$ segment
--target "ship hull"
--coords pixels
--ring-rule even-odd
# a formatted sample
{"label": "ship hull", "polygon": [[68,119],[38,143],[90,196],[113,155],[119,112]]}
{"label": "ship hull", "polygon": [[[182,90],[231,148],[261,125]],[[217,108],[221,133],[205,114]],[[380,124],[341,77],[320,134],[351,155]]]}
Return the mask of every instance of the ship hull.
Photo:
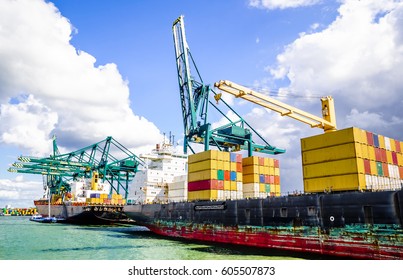
{"label": "ship hull", "polygon": [[363,193],[318,194],[282,197],[269,197],[265,199],[259,199],[216,201],[158,204],[130,205],[125,206],[124,210],[126,214],[140,224],[145,226],[155,233],[165,236],[194,240],[251,246],[259,248],[268,248],[310,253],[349,258],[364,259],[403,259],[403,230],[402,226],[403,206],[403,191],[388,191],[390,192]]}
{"label": "ship hull", "polygon": [[62,218],[64,223],[83,224],[103,224],[124,223],[128,223],[132,222],[123,212],[123,207],[114,205],[103,206],[99,205],[68,205],[64,204],[58,205],[50,205],[50,216],[49,213],[49,208],[47,204],[42,204],[40,205],[36,205],[38,213],[44,217],[53,216],[58,218]]}

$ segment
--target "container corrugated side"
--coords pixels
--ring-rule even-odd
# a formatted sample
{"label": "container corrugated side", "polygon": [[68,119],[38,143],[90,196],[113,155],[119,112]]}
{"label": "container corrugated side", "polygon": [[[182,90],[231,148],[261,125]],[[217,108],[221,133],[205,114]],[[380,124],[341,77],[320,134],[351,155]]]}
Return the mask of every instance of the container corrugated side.
{"label": "container corrugated side", "polygon": [[306,193],[326,192],[333,191],[361,190],[365,190],[366,188],[365,174],[346,174],[344,175],[332,176],[316,178],[306,179],[304,181],[304,189]]}
{"label": "container corrugated side", "polygon": [[218,160],[218,157],[219,151],[215,150],[208,150],[210,151],[206,151],[194,154],[188,156],[188,164],[190,164],[196,162],[208,160]]}
{"label": "container corrugated side", "polygon": [[359,158],[353,158],[351,159],[346,159],[326,162],[307,165],[303,165],[303,174],[305,179],[320,177],[331,176],[335,176],[339,175],[348,174],[360,173],[364,174],[364,164],[363,159]]}
{"label": "container corrugated side", "polygon": [[217,160],[213,160],[207,159],[209,160],[205,160],[196,162],[189,164],[188,165],[188,171],[189,173],[206,170],[211,170],[211,169],[215,170],[219,169],[217,167]]}
{"label": "container corrugated side", "polygon": [[352,128],[348,128],[327,133],[317,135],[301,139],[301,150],[304,151],[313,150],[331,146],[334,146],[347,143],[357,142],[361,143],[365,143],[368,141],[365,139],[363,139],[363,134],[361,129],[354,127],[350,127]]}
{"label": "container corrugated side", "polygon": [[303,164],[311,164],[331,161],[359,157],[363,157],[363,151],[362,153],[363,148],[360,146],[364,145],[360,143],[345,143],[340,145],[325,147],[319,149],[304,151],[302,152],[302,156]]}

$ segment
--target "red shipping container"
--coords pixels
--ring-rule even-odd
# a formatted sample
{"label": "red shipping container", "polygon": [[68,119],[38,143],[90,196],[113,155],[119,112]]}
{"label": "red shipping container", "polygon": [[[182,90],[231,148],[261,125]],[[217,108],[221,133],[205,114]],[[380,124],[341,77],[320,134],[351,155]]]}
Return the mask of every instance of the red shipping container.
{"label": "red shipping container", "polygon": [[258,160],[258,162],[260,166],[264,166],[264,158],[263,157],[259,157]]}
{"label": "red shipping container", "polygon": [[400,154],[401,150],[400,141],[396,140],[395,141],[396,152],[399,152]]}
{"label": "red shipping container", "polygon": [[386,177],[390,177],[389,175],[389,171],[388,164],[384,163],[382,163],[382,167],[384,176]]}
{"label": "red shipping container", "polygon": [[242,163],[242,155],[240,154],[236,154],[236,162],[241,163]]}
{"label": "red shipping container", "polygon": [[382,149],[380,149],[381,157],[381,162],[386,163],[387,163],[387,159],[386,150]]}
{"label": "red shipping container", "polygon": [[274,175],[270,175],[269,178],[269,184],[274,184]]}
{"label": "red shipping container", "polygon": [[216,190],[218,187],[218,180],[213,179],[211,180],[206,180],[193,182],[189,182],[188,185],[188,191],[192,191],[207,190]]}
{"label": "red shipping container", "polygon": [[236,171],[238,172],[242,172],[242,162],[237,162],[236,165]]}
{"label": "red shipping container", "polygon": [[399,167],[399,171],[400,179],[403,179],[403,167]]}
{"label": "red shipping container", "polygon": [[230,171],[226,170],[224,172],[224,180],[229,181],[230,181]]}
{"label": "red shipping container", "polygon": [[379,162],[383,161],[381,159],[381,153],[379,148],[374,147],[375,155],[375,160]]}
{"label": "red shipping container", "polygon": [[224,190],[224,181],[222,180],[218,180],[217,183],[217,190]]}
{"label": "red shipping container", "polygon": [[364,159],[364,168],[365,174],[371,174],[371,172],[370,161],[366,159]]}
{"label": "red shipping container", "polygon": [[279,160],[278,159],[274,159],[274,166],[275,168],[279,168]]}
{"label": "red shipping container", "polygon": [[395,151],[394,153],[392,150],[392,160],[394,165],[398,165],[397,155]]}
{"label": "red shipping container", "polygon": [[274,176],[274,183],[276,184],[280,184],[280,176]]}
{"label": "red shipping container", "polygon": [[270,184],[270,176],[269,175],[265,175],[265,182],[263,183],[267,184]]}
{"label": "red shipping container", "polygon": [[374,146],[373,136],[372,133],[367,131],[367,133],[366,131],[367,141],[368,145],[373,146]]}

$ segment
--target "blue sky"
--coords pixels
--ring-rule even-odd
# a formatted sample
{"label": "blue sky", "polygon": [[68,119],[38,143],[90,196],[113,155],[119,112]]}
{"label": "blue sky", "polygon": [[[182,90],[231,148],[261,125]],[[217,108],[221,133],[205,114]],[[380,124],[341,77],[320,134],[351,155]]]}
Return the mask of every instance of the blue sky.
{"label": "blue sky", "polygon": [[[320,96],[331,95],[335,98],[338,128],[355,126],[394,138],[403,140],[401,107],[403,83],[400,77],[403,64],[403,5],[401,1],[382,0],[359,1],[355,0],[333,1],[302,0],[276,1],[242,0],[220,1],[91,1],[0,0],[0,154],[0,204],[31,205],[33,199],[42,194],[40,177],[11,174],[5,170],[20,154],[45,155],[50,152],[52,135],[56,133],[61,150],[70,151],[99,141],[110,135],[135,152],[144,152],[162,140],[162,134],[172,132],[181,145],[183,129],[172,37],[172,23],[179,15],[184,15],[188,43],[204,81],[209,84],[225,78],[250,87],[282,92],[282,101],[320,116]],[[288,150],[280,159],[282,170],[282,187],[284,191],[302,190],[302,177],[299,139],[322,132],[253,105],[226,97],[237,111],[272,144]],[[210,119],[214,124],[219,119]]]}

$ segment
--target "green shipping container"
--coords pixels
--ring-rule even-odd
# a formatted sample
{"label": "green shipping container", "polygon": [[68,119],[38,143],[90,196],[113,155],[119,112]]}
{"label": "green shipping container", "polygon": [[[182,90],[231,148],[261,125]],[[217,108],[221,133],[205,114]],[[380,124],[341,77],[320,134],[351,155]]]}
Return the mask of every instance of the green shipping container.
{"label": "green shipping container", "polygon": [[224,180],[224,171],[222,170],[217,170],[217,179],[220,180]]}
{"label": "green shipping container", "polygon": [[377,175],[379,176],[383,176],[384,175],[382,163],[380,162],[376,162],[377,171]]}

